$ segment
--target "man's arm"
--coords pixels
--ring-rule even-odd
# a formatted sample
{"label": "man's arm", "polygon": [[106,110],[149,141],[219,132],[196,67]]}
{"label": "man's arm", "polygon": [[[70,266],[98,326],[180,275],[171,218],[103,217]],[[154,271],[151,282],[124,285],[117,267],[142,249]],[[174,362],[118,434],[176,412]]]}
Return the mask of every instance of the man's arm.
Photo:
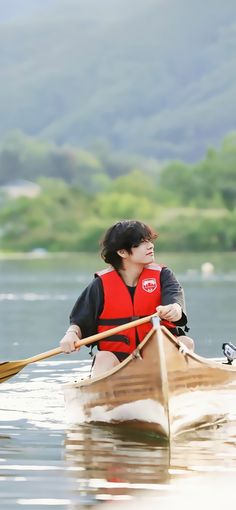
{"label": "man's arm", "polygon": [[162,304],[158,309],[159,314],[161,318],[173,322],[178,326],[182,326],[186,325],[187,321],[184,292],[182,287],[173,272],[168,267],[164,267],[161,272],[161,282]]}
{"label": "man's arm", "polygon": [[98,318],[102,312],[104,304],[104,297],[102,283],[100,278],[96,277],[88,286],[82,293],[77,300],[74,306],[70,315],[70,325],[75,324],[79,326],[81,331],[82,337],[86,337],[97,333],[97,322]]}
{"label": "man's arm", "polygon": [[100,278],[95,278],[82,293],[77,300],[70,315],[70,326],[66,332],[66,333],[60,342],[61,347],[64,352],[69,353],[76,350],[75,347],[76,342],[80,339],[95,334],[97,331],[97,320],[103,308],[103,290]]}

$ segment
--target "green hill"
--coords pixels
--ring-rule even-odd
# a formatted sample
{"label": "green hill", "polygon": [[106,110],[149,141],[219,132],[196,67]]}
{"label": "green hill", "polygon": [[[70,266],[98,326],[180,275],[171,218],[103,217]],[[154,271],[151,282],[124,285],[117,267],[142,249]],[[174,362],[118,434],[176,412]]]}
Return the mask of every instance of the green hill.
{"label": "green hill", "polygon": [[117,151],[136,153],[165,160],[174,158],[193,161],[202,157],[207,146],[216,146],[225,133],[235,129],[234,105],[236,101],[236,0],[200,0],[196,2],[184,0],[78,0],[44,1],[37,10],[35,0],[22,0],[25,11],[18,13],[17,2],[13,3],[11,11],[1,2],[0,59],[1,79],[0,83],[0,136],[2,140],[9,131],[17,129],[60,145],[69,144],[90,148],[96,144],[106,141]]}

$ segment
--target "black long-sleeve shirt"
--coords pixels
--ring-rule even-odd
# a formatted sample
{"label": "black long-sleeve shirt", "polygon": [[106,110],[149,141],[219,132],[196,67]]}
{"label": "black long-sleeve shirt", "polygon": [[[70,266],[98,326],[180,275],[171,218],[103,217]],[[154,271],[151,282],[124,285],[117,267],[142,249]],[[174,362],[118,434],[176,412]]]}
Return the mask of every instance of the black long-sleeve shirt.
{"label": "black long-sleeve shirt", "polygon": [[[70,315],[70,324],[77,324],[80,328],[82,333],[82,337],[86,337],[95,334],[97,331],[97,324],[98,318],[101,314],[104,306],[104,296],[102,282],[99,277],[95,277],[80,295],[75,304]],[[161,287],[162,305],[166,305],[174,303],[178,303],[181,307],[183,312],[181,319],[177,322],[175,322],[176,327],[181,326],[179,327],[187,325],[187,320],[185,308],[185,301],[183,289],[170,268],[163,267],[161,271],[160,280]],[[134,293],[135,287],[127,287],[132,296],[132,289]],[[178,335],[178,330],[176,332]]]}

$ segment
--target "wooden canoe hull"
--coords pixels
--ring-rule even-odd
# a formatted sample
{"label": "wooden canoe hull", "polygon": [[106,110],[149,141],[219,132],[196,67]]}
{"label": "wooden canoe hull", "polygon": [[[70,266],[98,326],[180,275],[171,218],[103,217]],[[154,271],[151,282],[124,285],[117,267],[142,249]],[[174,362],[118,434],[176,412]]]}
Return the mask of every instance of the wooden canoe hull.
{"label": "wooden canoe hull", "polygon": [[120,424],[146,430],[169,439],[181,432],[218,421],[230,413],[235,408],[234,399],[236,392],[236,367],[220,363],[203,358],[193,353],[182,351],[178,342],[165,327],[154,328],[145,338],[134,353],[118,366],[98,377],[64,385],[65,402],[70,421],[74,423],[90,422]]}

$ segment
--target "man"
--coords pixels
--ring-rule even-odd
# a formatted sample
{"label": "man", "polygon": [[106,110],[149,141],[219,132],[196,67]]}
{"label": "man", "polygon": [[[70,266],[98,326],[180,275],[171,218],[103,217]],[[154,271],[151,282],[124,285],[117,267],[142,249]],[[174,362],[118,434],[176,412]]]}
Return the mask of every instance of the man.
{"label": "man", "polygon": [[[95,274],[95,278],[82,293],[75,304],[70,316],[70,326],[60,343],[62,350],[68,353],[76,350],[75,345],[80,339],[125,323],[143,316],[150,315],[157,311],[162,323],[176,336],[181,336],[181,340],[189,349],[193,349],[193,342],[189,337],[185,337],[181,326],[185,326],[186,330],[187,318],[185,312],[185,303],[183,290],[172,271],[165,266],[160,266],[154,262],[154,241],[159,235],[148,226],[141,222],[132,220],[125,220],[117,223],[108,229],[103,239],[101,255],[103,259],[111,267]],[[151,324],[147,323],[141,326],[124,331],[119,335],[112,335],[98,342],[98,351],[94,359],[92,375],[96,376],[107,370],[111,369],[125,359],[136,347],[151,328]]]}

